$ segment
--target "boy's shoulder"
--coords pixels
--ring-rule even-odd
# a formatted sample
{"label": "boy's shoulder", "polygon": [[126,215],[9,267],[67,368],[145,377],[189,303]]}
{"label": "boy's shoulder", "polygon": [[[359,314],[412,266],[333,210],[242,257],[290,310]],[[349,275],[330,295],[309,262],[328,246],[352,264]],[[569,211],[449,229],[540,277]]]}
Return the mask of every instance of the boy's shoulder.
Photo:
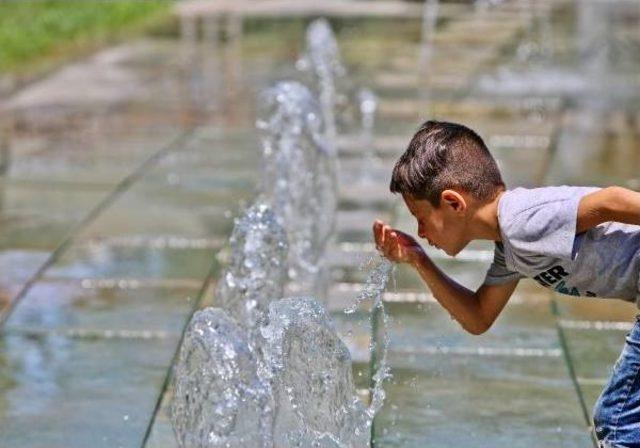
{"label": "boy's shoulder", "polygon": [[520,187],[505,191],[501,196],[498,203],[498,220],[503,242],[513,252],[519,252],[523,254],[541,254],[561,258],[571,258],[572,256],[577,218],[577,211],[580,200],[583,196],[599,189],[599,187],[562,185],[533,188]]}
{"label": "boy's shoulder", "polygon": [[578,186],[563,185],[559,186],[549,186],[532,188],[518,187],[504,192],[499,200],[498,212],[499,218],[507,218],[512,219],[517,218],[528,217],[542,212],[549,211],[560,204],[565,206],[574,202],[579,202],[582,197],[587,194],[600,189],[600,187],[588,186]]}

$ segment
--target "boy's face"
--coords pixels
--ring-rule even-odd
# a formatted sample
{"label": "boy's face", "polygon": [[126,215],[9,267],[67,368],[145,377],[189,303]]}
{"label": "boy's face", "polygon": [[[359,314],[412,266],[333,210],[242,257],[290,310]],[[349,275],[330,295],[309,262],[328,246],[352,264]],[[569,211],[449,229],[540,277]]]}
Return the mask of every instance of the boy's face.
{"label": "boy's face", "polygon": [[440,205],[436,208],[427,199],[417,199],[407,194],[403,194],[403,198],[409,210],[416,219],[418,224],[418,234],[420,238],[425,239],[432,245],[442,250],[450,256],[454,256],[462,250],[470,241],[465,237],[467,221],[466,217],[467,207],[465,199],[461,194],[453,190],[444,190],[441,195]]}

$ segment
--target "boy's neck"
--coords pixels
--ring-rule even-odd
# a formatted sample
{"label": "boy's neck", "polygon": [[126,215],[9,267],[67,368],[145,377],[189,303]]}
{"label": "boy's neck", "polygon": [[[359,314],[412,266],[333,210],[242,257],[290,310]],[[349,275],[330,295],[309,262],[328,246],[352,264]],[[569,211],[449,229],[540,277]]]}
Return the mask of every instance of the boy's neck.
{"label": "boy's neck", "polygon": [[502,241],[498,219],[498,204],[499,200],[506,190],[501,190],[493,201],[481,204],[474,210],[471,220],[470,229],[473,239],[498,241]]}

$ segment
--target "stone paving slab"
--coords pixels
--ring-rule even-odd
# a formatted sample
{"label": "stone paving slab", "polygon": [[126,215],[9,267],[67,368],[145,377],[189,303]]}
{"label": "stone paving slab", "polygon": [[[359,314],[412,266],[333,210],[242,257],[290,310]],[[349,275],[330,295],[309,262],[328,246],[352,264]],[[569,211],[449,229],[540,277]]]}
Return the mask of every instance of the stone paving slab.
{"label": "stone paving slab", "polygon": [[[240,202],[253,198],[252,169],[258,161],[259,145],[248,98],[280,72],[268,71],[294,62],[291,55],[273,62],[245,54],[240,65],[257,62],[226,87],[245,93],[234,100],[209,101],[226,116],[216,118],[223,126],[203,125],[184,149],[168,155],[78,235],[77,241],[20,303],[0,344],[0,373],[0,417],[14,428],[2,446],[86,446],[92,435],[110,434],[90,446],[140,446],[178,340],[169,340],[190,306],[183,296],[195,290],[229,233]],[[415,274],[404,267],[396,272],[397,290],[388,291],[388,299],[423,294],[427,303],[388,303],[393,325],[391,361],[395,378],[388,386],[388,400],[377,424],[380,446],[459,446],[472,447],[589,446],[589,439],[576,396],[558,346],[556,322],[550,310],[550,296],[532,282],[523,282],[490,333],[480,337],[467,336],[433,300]],[[526,111],[502,111],[504,100],[487,96],[466,101],[442,101],[432,105],[440,117],[462,121],[478,130],[495,149],[509,186],[538,184],[547,159],[548,142],[556,127],[555,109],[540,122]],[[510,56],[500,54],[527,24],[515,10],[449,21],[435,36],[442,50],[434,55],[436,69],[427,82],[441,87],[444,94],[459,95],[472,87],[473,76]],[[29,157],[49,147],[41,142],[25,141],[14,175],[21,182],[40,182],[38,189],[70,183],[86,192],[93,179],[94,192],[118,178],[119,159],[133,161],[125,153],[137,146],[136,137],[109,140],[107,133],[96,140],[101,153],[94,158],[61,150],[65,143],[51,147],[52,153],[30,162]],[[175,125],[157,136],[160,141],[193,117],[202,101],[194,96],[201,90],[181,87],[178,45],[174,42],[155,55],[132,59],[153,82],[147,97],[135,99],[130,116],[141,113],[134,125]],[[340,231],[331,255],[335,260],[332,278],[342,286],[360,285],[367,273],[358,269],[359,261],[372,252],[365,247],[349,251],[339,244],[370,242],[370,222],[374,216],[395,217],[389,211],[400,200],[389,193],[386,180],[380,187],[342,186]],[[385,91],[383,106],[397,116],[378,121],[375,147],[388,167],[401,152],[421,120],[420,103],[405,105],[411,90],[397,81],[409,71],[417,73],[416,43],[402,44],[370,72],[384,68],[397,85]],[[565,329],[571,353],[582,362],[577,364],[580,386],[591,403],[625,332]],[[359,387],[367,387],[366,365],[369,341],[367,308],[347,319],[339,310],[356,298],[355,288],[346,288],[330,299],[337,325],[359,363],[353,368]],[[478,245],[461,255],[460,259],[449,259],[429,248],[429,254],[449,274],[469,287],[478,286],[485,274],[491,245]],[[171,395],[165,394],[147,446],[175,446],[166,407]],[[598,313],[560,302],[561,319],[579,322],[601,320]],[[37,265],[40,253],[6,252],[6,265],[16,261]],[[355,160],[363,154],[357,132],[351,134],[350,146],[340,150]],[[47,178],[45,166],[59,154],[70,165],[54,169]],[[622,320],[626,312],[610,309],[601,319]],[[395,222],[412,230],[416,222],[402,213]],[[167,55],[173,55],[167,77],[157,73]],[[42,438],[24,439],[32,427],[41,427]],[[91,178],[91,162],[107,167]],[[63,424],[74,437],[61,444]],[[190,95],[190,105],[178,101],[181,95]],[[133,326],[151,333],[130,333]],[[63,404],[54,413],[51,400]],[[206,303],[216,303],[209,290]],[[289,43],[286,52],[298,53]],[[122,52],[111,56],[122,62]]]}
{"label": "stone paving slab", "polygon": [[[467,98],[456,101],[444,100],[430,100],[427,105],[434,114],[445,116],[454,116],[463,121],[480,117],[516,119],[529,116],[543,108],[546,114],[543,118],[553,120],[557,110],[561,105],[559,101],[542,98],[531,97],[529,101],[516,99]],[[382,97],[379,105],[380,117],[412,119],[424,113],[425,104],[415,97],[404,99],[396,95],[389,99]]]}
{"label": "stone paving slab", "polygon": [[110,333],[115,337],[124,337],[128,334],[139,338],[168,337],[175,338],[180,335],[184,324],[192,309],[199,292],[201,281],[193,281],[191,285],[162,286],[132,285],[128,288],[119,288],[117,282],[112,286],[92,287],[92,282],[85,280],[50,281],[45,279],[33,287],[17,307],[5,328],[10,332],[32,332],[36,334],[48,332],[63,334],[86,333],[91,336],[108,338]]}
{"label": "stone paving slab", "polygon": [[4,313],[6,309],[29,280],[40,268],[50,256],[49,252],[44,251],[15,249],[13,250],[5,249],[0,252],[0,317]]}
{"label": "stone paving slab", "polygon": [[224,134],[215,139],[195,138],[184,150],[175,152],[148,172],[141,181],[142,185],[170,188],[177,190],[184,190],[189,193],[202,192],[213,192],[229,190],[246,190],[253,191],[256,187],[256,183],[261,179],[255,174],[258,170],[262,152],[261,147],[254,135],[246,139],[235,138]]}
{"label": "stone paving slab", "polygon": [[0,315],[30,280],[50,258],[51,254],[82,220],[95,203],[102,199],[106,193],[100,192],[59,189],[32,185],[18,185],[14,182],[5,182],[0,188],[3,206],[0,215],[0,265],[2,272],[0,276]]}
{"label": "stone paving slab", "polygon": [[3,205],[0,214],[0,247],[8,249],[18,249],[52,251],[62,240],[107,193],[103,191],[86,191],[71,188],[67,189],[52,188],[46,184],[30,186],[24,185],[14,186],[11,182],[0,187]]}
{"label": "stone paving slab", "polygon": [[569,329],[565,328],[564,330],[574,366],[578,378],[590,381],[597,380],[601,381],[608,378],[610,374],[612,365],[618,357],[624,345],[625,336],[626,332],[613,330],[605,331],[593,331]]}
{"label": "stone paving slab", "polygon": [[0,411],[3,429],[0,433],[0,445],[38,448],[139,446],[154,408],[158,390],[164,379],[167,364],[173,355],[176,339],[140,340],[70,339],[62,336],[46,335],[35,337],[16,334],[3,334],[0,338]]}
{"label": "stone paving slab", "polygon": [[205,191],[190,192],[179,189],[151,187],[140,184],[101,214],[101,218],[87,226],[79,236],[88,240],[99,238],[125,236],[178,236],[190,238],[213,238],[227,235],[233,225],[231,212],[235,214],[238,202],[249,197],[248,192],[235,190],[231,188],[213,192]]}
{"label": "stone paving slab", "polygon": [[[640,185],[637,181],[640,162],[637,152],[637,139],[638,131],[634,131],[632,126],[621,129],[609,129],[607,118],[603,117],[603,128],[595,129],[589,129],[584,126],[567,126],[560,135],[560,146],[549,168],[546,179],[551,183],[565,182],[586,185],[620,185],[638,189]],[[582,119],[585,123],[589,120],[600,120],[597,114],[593,115],[586,114]]]}
{"label": "stone paving slab", "polygon": [[429,353],[440,350],[444,353],[449,348],[461,347],[472,349],[503,349],[517,359],[517,349],[539,349],[543,351],[560,353],[554,317],[547,302],[537,302],[533,301],[507,306],[489,331],[480,336],[474,336],[464,332],[458,323],[452,319],[447,311],[437,304],[410,304],[388,303],[387,308],[391,321],[390,329],[391,337],[391,350],[397,350],[401,353]]}
{"label": "stone paving slab", "polygon": [[[102,117],[96,124],[86,123],[79,129],[59,129],[38,134],[32,131],[14,135],[11,142],[11,162],[8,178],[15,181],[34,182],[50,182],[53,186],[57,183],[70,189],[79,184],[110,190],[129,172],[151,154],[178,135],[179,131],[175,125],[160,127],[147,125],[132,127],[133,116],[126,121],[127,112],[121,117],[113,114]],[[116,117],[121,118],[125,123],[108,124]]]}
{"label": "stone paving slab", "polygon": [[189,249],[134,247],[111,247],[107,245],[95,245],[93,246],[73,246],[62,255],[46,272],[46,276],[51,278],[86,279],[130,278],[143,280],[148,279],[204,279],[214,260],[215,252],[210,249]]}
{"label": "stone paving slab", "polygon": [[[548,300],[535,300],[531,295],[508,305],[489,331],[481,336],[473,336],[465,332],[434,299],[425,303],[418,303],[386,301],[386,307],[389,317],[390,350],[393,355],[410,357],[431,356],[491,355],[511,358],[515,363],[522,356],[541,356],[560,357],[562,353],[557,333],[556,322]],[[356,302],[357,291],[336,293],[334,286],[329,295],[330,299],[329,306],[336,329],[350,349],[354,359],[364,363],[368,358],[370,335],[370,303],[363,303],[355,313],[345,315],[342,310]]]}
{"label": "stone paving slab", "polygon": [[567,296],[568,295],[555,294],[555,299],[558,306],[559,314],[562,319],[573,320],[599,322],[616,322],[625,323],[631,326],[635,321],[634,317],[638,314],[638,309],[635,303],[614,299],[607,299]]}
{"label": "stone paving slab", "polygon": [[463,446],[471,448],[505,446],[523,448],[534,446],[584,447],[590,444],[588,431],[583,422],[573,388],[566,375],[566,368],[561,358],[526,358],[454,356],[417,357],[404,364],[417,364],[421,368],[393,367],[394,377],[387,387],[387,398],[389,403],[376,420],[376,440],[385,447],[422,447],[426,441],[435,446]]}
{"label": "stone paving slab", "polygon": [[[528,124],[524,121],[519,124],[510,124],[505,121],[495,123],[488,120],[481,121],[475,120],[480,133],[492,152],[496,149],[522,149],[547,151],[550,140],[550,136],[555,126],[549,125],[541,127],[534,123]],[[404,152],[414,133],[422,122],[423,118],[416,116],[413,127],[407,134],[383,135],[377,134],[373,146],[375,155],[382,160],[390,169],[397,159]],[[341,156],[350,160],[361,157],[363,151],[359,136],[347,135],[339,138],[339,149]]]}

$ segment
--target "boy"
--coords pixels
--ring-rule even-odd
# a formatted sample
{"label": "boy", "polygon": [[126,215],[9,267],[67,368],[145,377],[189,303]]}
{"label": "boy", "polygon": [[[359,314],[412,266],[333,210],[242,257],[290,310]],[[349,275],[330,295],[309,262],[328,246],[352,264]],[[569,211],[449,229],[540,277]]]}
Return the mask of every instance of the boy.
{"label": "boy", "polygon": [[[377,220],[373,227],[377,247],[389,259],[413,266],[442,306],[470,333],[478,335],[488,330],[504,307],[522,277],[531,277],[544,286],[565,294],[584,296],[613,297],[633,302],[639,298],[640,242],[640,193],[614,186],[605,188],[566,186],[507,190],[496,163],[481,138],[469,128],[453,123],[429,121],[421,126],[394,167],[390,187],[392,193],[400,193],[406,205],[417,221],[419,236],[453,257],[472,240],[481,239],[495,241],[494,258],[483,283],[475,292],[457,283],[436,267],[412,237]],[[608,383],[593,410],[596,435],[603,447],[640,447],[640,324],[637,319]]]}

